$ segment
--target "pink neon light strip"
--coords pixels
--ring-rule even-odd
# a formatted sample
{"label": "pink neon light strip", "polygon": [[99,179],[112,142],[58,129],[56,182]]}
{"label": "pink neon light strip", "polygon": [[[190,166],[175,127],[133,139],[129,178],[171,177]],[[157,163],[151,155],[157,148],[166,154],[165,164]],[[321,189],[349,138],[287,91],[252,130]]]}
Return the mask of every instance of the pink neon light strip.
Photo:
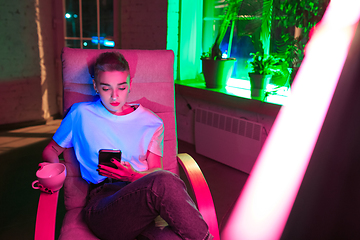
{"label": "pink neon light strip", "polygon": [[306,56],[294,82],[292,93],[287,104],[281,109],[254,167],[225,228],[222,235],[222,240],[273,239],[279,239],[282,233],[294,202],[307,167],[329,106],[340,75],[360,17],[360,0],[332,0],[323,18],[306,49]]}

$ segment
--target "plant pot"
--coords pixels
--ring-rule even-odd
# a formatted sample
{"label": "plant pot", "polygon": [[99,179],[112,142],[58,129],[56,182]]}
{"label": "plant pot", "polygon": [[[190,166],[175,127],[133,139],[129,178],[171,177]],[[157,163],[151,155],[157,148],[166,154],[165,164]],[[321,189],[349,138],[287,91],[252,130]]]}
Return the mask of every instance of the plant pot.
{"label": "plant pot", "polygon": [[202,61],[202,67],[206,85],[207,88],[218,88],[225,87],[228,79],[229,79],[233,71],[236,60],[235,58],[224,59],[218,60],[214,60],[210,58],[203,58]]}
{"label": "plant pot", "polygon": [[266,88],[269,83],[271,79],[272,75],[262,75],[253,73],[249,73],[251,89],[251,98],[254,99],[262,101],[264,101],[266,96]]}

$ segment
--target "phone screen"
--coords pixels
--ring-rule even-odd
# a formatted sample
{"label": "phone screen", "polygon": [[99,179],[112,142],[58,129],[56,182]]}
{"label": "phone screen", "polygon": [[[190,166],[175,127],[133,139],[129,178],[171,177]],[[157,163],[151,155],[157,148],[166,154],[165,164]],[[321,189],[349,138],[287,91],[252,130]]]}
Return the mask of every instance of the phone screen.
{"label": "phone screen", "polygon": [[102,149],[100,150],[99,151],[99,164],[106,165],[104,166],[109,166],[115,168],[117,168],[115,164],[110,162],[110,160],[114,158],[118,161],[121,162],[121,151],[119,150],[106,149]]}

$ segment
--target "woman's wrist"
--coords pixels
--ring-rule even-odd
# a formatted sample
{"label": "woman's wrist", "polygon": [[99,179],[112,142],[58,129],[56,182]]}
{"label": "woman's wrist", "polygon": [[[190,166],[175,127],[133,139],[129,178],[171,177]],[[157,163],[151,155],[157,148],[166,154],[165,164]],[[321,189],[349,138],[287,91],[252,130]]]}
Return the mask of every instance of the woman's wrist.
{"label": "woman's wrist", "polygon": [[142,174],[141,173],[135,170],[134,170],[130,177],[129,181],[132,182],[133,182],[141,177],[142,176],[138,176]]}

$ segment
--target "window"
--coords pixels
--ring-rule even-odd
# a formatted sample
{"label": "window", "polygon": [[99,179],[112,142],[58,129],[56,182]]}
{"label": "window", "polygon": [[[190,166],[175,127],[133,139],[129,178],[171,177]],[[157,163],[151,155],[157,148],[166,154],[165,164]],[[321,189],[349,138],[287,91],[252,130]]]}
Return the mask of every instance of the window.
{"label": "window", "polygon": [[64,0],[65,4],[65,14],[64,18],[65,24],[65,46],[73,48],[96,49],[106,49],[115,47],[114,34],[114,27],[113,0]]}
{"label": "window", "polygon": [[[229,26],[225,36],[220,46],[224,58],[229,57],[237,58],[232,76],[232,78],[243,79],[248,79],[248,62],[251,58],[250,53],[254,53],[255,51],[252,41],[252,35],[261,28],[262,1],[248,1],[244,0],[241,4],[238,16],[233,25],[233,30],[231,32],[232,24]],[[223,0],[204,0],[203,31],[203,52],[209,51],[215,41],[216,36],[221,23],[221,15],[224,14],[224,9],[226,2]]]}
{"label": "window", "polygon": [[[170,48],[177,52],[178,63],[176,66],[178,73],[176,77],[178,84],[184,85],[196,88],[205,88],[204,80],[200,58],[203,52],[208,52],[215,40],[219,26],[221,22],[220,20],[225,4],[225,0],[205,0],[201,1],[185,0],[179,1],[179,41],[178,48]],[[244,0],[239,14],[234,26],[234,33],[231,38],[229,29],[220,46],[222,52],[228,56],[230,38],[232,40],[230,57],[235,57],[237,61],[231,77],[227,82],[227,86],[219,91],[226,94],[246,98],[250,98],[250,85],[248,73],[249,72],[248,63],[252,56],[249,54],[255,52],[255,48],[252,41],[252,36],[255,31],[260,31],[262,23],[263,0],[256,1],[250,0]],[[282,105],[290,93],[287,86],[282,87],[287,79],[280,84],[269,84],[267,90],[269,94],[265,101]],[[267,44],[270,45],[270,38]],[[211,91],[218,91],[216,88]]]}
{"label": "window", "polygon": [[[183,0],[178,3],[180,6],[180,23],[178,53],[179,63],[178,68],[179,74],[176,79],[180,80],[195,79],[201,75],[201,64],[200,57],[203,52],[208,52],[215,40],[220,23],[221,15],[226,4],[224,0],[205,0],[201,1]],[[231,39],[231,57],[237,58],[237,62],[232,77],[240,79],[248,79],[248,70],[247,65],[250,58],[250,53],[255,52],[251,39],[251,34],[261,26],[262,1],[256,1],[255,5],[252,0],[248,0],[243,3],[241,14],[239,20],[235,21],[234,29],[234,33]],[[228,54],[230,35],[230,27],[222,42],[221,47],[224,57],[230,55]],[[177,48],[171,48],[176,52]]]}

